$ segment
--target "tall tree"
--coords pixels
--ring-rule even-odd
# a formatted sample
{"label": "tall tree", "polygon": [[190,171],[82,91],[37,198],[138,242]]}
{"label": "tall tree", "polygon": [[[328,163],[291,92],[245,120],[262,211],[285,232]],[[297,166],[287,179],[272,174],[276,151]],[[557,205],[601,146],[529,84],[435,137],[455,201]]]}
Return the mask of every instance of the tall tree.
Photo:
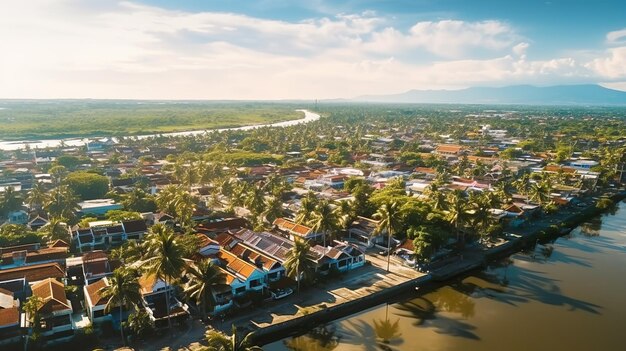
{"label": "tall tree", "polygon": [[327,236],[334,237],[333,233],[337,230],[338,224],[338,217],[335,210],[331,207],[330,203],[326,200],[322,200],[316,206],[311,219],[310,223],[312,231],[318,233],[322,233],[323,237],[323,243],[325,252],[326,250],[326,240]]}
{"label": "tall tree", "polygon": [[[109,279],[109,285],[101,289],[101,296],[107,300],[105,308],[105,313],[110,313],[112,309],[117,307],[119,311],[120,324],[122,322],[123,310],[125,308],[130,309],[135,308],[140,304],[141,300],[140,286],[137,278],[137,274],[134,270],[121,267],[114,271],[112,276],[104,279]],[[121,337],[123,341],[124,345],[126,345],[126,339],[124,335],[124,328],[122,323],[120,328]]]}
{"label": "tall tree", "polygon": [[170,285],[173,279],[180,276],[185,266],[183,258],[183,249],[177,241],[174,233],[172,229],[162,224],[155,224],[150,228],[150,232],[145,243],[147,249],[146,258],[142,265],[149,274],[154,274],[165,282],[165,287],[168,327],[171,328],[170,305]]}
{"label": "tall tree", "polygon": [[48,213],[52,217],[64,218],[70,220],[75,219],[75,211],[79,210],[78,202],[78,198],[70,188],[66,185],[60,185],[51,191],[47,202],[44,206],[44,208]]}
{"label": "tall tree", "polygon": [[316,208],[318,203],[318,199],[312,191],[309,191],[301,200],[301,205],[296,214],[296,218],[295,219],[297,223],[303,224],[307,224],[311,219],[312,215]]}
{"label": "tall tree", "polygon": [[286,270],[287,275],[297,281],[297,288],[299,293],[302,280],[308,280],[314,270],[314,263],[310,257],[310,245],[304,240],[296,239],[294,245],[287,253],[285,262],[283,264]]}
{"label": "tall tree", "polygon": [[39,232],[43,234],[45,238],[49,241],[60,240],[70,243],[71,238],[66,224],[63,219],[54,217],[50,219],[49,223],[40,228]]}
{"label": "tall tree", "polygon": [[397,202],[387,203],[382,205],[374,215],[374,218],[379,220],[376,230],[377,233],[387,232],[388,239],[387,258],[387,272],[390,268],[391,246],[391,240],[393,236],[399,232],[402,227],[401,214]]}
{"label": "tall tree", "polygon": [[189,281],[186,285],[184,290],[188,297],[194,300],[201,305],[201,313],[204,321],[207,319],[207,311],[209,304],[213,302],[213,292],[216,286],[226,283],[226,276],[210,259],[206,259],[194,264],[188,265],[187,269],[187,276],[189,277]]}
{"label": "tall tree", "polygon": [[26,202],[30,210],[41,209],[46,202],[47,202],[48,198],[44,184],[40,182],[35,182],[28,195],[26,198]]}
{"label": "tall tree", "polygon": [[[448,221],[455,229],[457,237],[457,243],[460,239],[464,239],[464,235],[462,235],[462,228],[466,221],[468,217],[467,208],[467,201],[464,195],[464,192],[460,190],[455,190],[447,195],[447,199],[446,214],[446,218]],[[461,242],[464,240],[459,241]]]}

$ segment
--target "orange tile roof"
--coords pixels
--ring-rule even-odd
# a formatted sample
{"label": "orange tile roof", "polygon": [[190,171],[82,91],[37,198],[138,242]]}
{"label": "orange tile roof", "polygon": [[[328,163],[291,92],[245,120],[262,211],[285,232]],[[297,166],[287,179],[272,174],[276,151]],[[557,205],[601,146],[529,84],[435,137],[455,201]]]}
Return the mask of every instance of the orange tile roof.
{"label": "orange tile roof", "polygon": [[238,243],[230,250],[232,253],[243,259],[246,257],[251,261],[256,262],[260,262],[266,270],[271,270],[278,262],[270,257],[265,255],[250,248],[240,243]]}
{"label": "orange tile roof", "polygon": [[13,308],[1,309],[0,310],[0,327],[7,327],[12,325],[19,324],[19,318],[20,314],[18,308],[16,307],[11,307]]}
{"label": "orange tile roof", "polygon": [[101,289],[109,286],[108,278],[104,278],[99,280],[93,283],[86,286],[86,289],[89,296],[89,300],[93,306],[101,305],[105,305],[107,302],[107,300],[101,296]]}
{"label": "orange tile roof", "polygon": [[49,278],[32,285],[31,288],[33,295],[37,296],[42,299],[44,305],[39,309],[45,312],[43,313],[49,313],[62,310],[71,309],[65,291],[64,284],[52,278]]}
{"label": "orange tile roof", "polygon": [[138,282],[140,286],[140,291],[143,295],[150,294],[153,292],[154,286],[158,280],[156,275],[154,274],[143,274],[138,280]]}
{"label": "orange tile roof", "polygon": [[257,269],[255,266],[241,259],[232,253],[221,249],[217,254],[217,257],[225,262],[228,269],[229,269],[243,277],[247,280]]}
{"label": "orange tile roof", "polygon": [[464,148],[463,146],[451,144],[440,144],[442,145],[438,145],[436,149],[437,152],[448,152],[457,153],[463,150]]}
{"label": "orange tile roof", "polygon": [[280,229],[285,230],[291,233],[302,237],[306,236],[312,232],[311,228],[303,225],[297,224],[291,221],[287,220],[283,218],[278,218],[272,223]]}

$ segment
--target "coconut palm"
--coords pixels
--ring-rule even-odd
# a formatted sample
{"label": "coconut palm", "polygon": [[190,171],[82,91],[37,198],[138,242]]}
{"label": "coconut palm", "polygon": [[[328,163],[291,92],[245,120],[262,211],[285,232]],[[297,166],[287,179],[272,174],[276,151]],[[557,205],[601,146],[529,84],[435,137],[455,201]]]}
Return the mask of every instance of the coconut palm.
{"label": "coconut palm", "polygon": [[35,182],[29,193],[26,198],[26,203],[29,207],[30,210],[40,209],[47,202],[48,198],[44,184],[40,182]]}
{"label": "coconut palm", "polygon": [[283,216],[283,204],[280,198],[276,197],[270,197],[266,202],[266,208],[263,214],[268,223],[273,223],[275,219]]}
{"label": "coconut palm", "polygon": [[314,270],[314,263],[310,257],[310,245],[304,240],[297,239],[294,243],[294,246],[287,252],[285,261],[283,265],[285,267],[287,275],[292,278],[296,279],[298,293],[300,290],[301,280],[307,280]]}
{"label": "coconut palm", "polygon": [[51,191],[47,201],[44,205],[44,208],[52,218],[53,217],[71,219],[75,218],[75,211],[79,210],[78,202],[78,198],[71,189],[66,185],[60,185]]}
{"label": "coconut palm", "polygon": [[[120,324],[122,321],[123,308],[129,309],[138,307],[141,300],[140,286],[138,282],[137,275],[134,270],[122,267],[117,269],[116,269],[111,277],[105,279],[109,279],[109,285],[102,288],[100,292],[102,297],[107,300],[105,308],[105,313],[110,313],[113,308],[117,307],[119,311]],[[124,345],[126,345],[126,339],[124,335],[124,328],[121,324],[120,329],[121,337],[123,341]]]}
{"label": "coconut palm", "polygon": [[459,242],[459,239],[463,239],[461,242],[464,240],[464,236],[461,235],[462,233],[461,229],[468,217],[467,208],[467,201],[465,197],[463,192],[459,190],[456,190],[448,194],[447,199],[447,209],[446,218],[449,223],[455,228],[457,236],[457,242]]}
{"label": "coconut palm", "polygon": [[165,282],[165,287],[168,327],[171,328],[169,286],[173,279],[180,276],[185,266],[183,255],[183,248],[177,241],[174,233],[172,229],[162,224],[156,224],[150,228],[150,232],[145,243],[147,248],[146,257],[142,265],[149,274],[154,274]]}
{"label": "coconut palm", "polygon": [[212,293],[215,286],[226,283],[226,275],[211,260],[206,259],[201,261],[196,264],[188,265],[187,269],[187,276],[189,277],[189,281],[186,285],[184,291],[190,299],[193,299],[201,305],[201,313],[204,321],[205,319],[206,321],[208,304],[213,301],[213,295]]}
{"label": "coconut palm", "polygon": [[316,233],[323,233],[323,242],[324,250],[326,250],[326,237],[330,235],[331,239],[338,226],[338,218],[335,211],[331,207],[329,201],[323,200],[318,203],[313,213],[310,223],[312,231]]}
{"label": "coconut palm", "polygon": [[40,228],[39,232],[44,234],[48,241],[60,240],[59,239],[69,243],[71,239],[68,230],[67,225],[64,220],[60,218],[55,217],[50,219],[49,223]]}
{"label": "coconut palm", "polygon": [[391,245],[391,240],[393,236],[399,232],[402,226],[401,215],[398,204],[395,202],[391,203],[386,203],[382,205],[374,215],[374,218],[379,220],[376,230],[376,233],[382,233],[386,231],[388,236],[387,261],[387,271],[389,272],[390,267]]}
{"label": "coconut palm", "polygon": [[253,333],[248,333],[242,339],[238,334],[236,327],[233,324],[232,329],[232,335],[229,336],[222,332],[214,329],[211,329],[206,332],[205,337],[208,344],[207,351],[262,351],[262,348],[252,345],[252,341]]}
{"label": "coconut palm", "polygon": [[312,191],[309,191],[306,195],[301,201],[301,205],[296,214],[296,218],[295,219],[297,223],[303,224],[307,224],[310,220],[313,212],[314,212],[318,202],[318,199]]}
{"label": "coconut palm", "polygon": [[2,195],[0,195],[0,213],[7,214],[10,212],[20,209],[22,204],[22,200],[19,192],[15,191],[15,188],[11,186],[7,187]]}
{"label": "coconut palm", "polygon": [[265,202],[264,192],[262,188],[257,186],[254,186],[249,188],[244,201],[244,204],[249,211],[254,215],[262,214]]}

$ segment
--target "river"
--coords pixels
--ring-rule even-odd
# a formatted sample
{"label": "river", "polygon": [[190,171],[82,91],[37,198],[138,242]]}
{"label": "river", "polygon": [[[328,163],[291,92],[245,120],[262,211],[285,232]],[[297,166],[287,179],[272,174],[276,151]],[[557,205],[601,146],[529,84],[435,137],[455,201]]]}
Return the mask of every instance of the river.
{"label": "river", "polygon": [[[132,137],[143,139],[158,136],[184,136],[201,135],[207,133],[218,131],[237,130],[249,130],[264,127],[286,127],[311,122],[319,119],[321,115],[305,110],[296,110],[304,113],[304,118],[268,124],[260,124],[229,128],[199,130],[165,133],[141,135],[133,135]],[[83,138],[54,139],[36,140],[4,141],[0,141],[0,150],[10,151],[23,149],[28,145],[32,149],[36,149],[55,148],[64,145],[71,147],[78,146],[82,146],[91,141],[103,139],[106,137],[89,138]]]}
{"label": "river", "polygon": [[315,329],[304,335],[286,339],[264,346],[264,350],[372,350],[434,351],[439,350],[479,351],[578,350],[624,350],[626,339],[626,203],[621,203],[622,208],[577,227],[571,234],[545,246],[539,245],[533,252],[519,253],[493,264],[484,270],[427,291],[416,292],[392,304],[377,307]]}

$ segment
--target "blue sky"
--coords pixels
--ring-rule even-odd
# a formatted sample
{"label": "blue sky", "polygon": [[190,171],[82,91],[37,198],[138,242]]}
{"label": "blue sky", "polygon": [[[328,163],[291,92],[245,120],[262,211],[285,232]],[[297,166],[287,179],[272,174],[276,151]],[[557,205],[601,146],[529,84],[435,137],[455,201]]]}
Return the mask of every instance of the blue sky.
{"label": "blue sky", "polygon": [[539,85],[597,83],[626,91],[626,2],[595,0],[510,1],[476,0],[356,0],[346,1],[312,0],[306,1],[252,0],[98,0],[5,0],[0,3],[0,40],[4,47],[0,60],[0,98],[42,98],[65,97],[181,99],[250,99],[333,98],[372,94],[396,93],[411,89],[456,89],[471,86],[500,86],[514,84],[532,84]]}

